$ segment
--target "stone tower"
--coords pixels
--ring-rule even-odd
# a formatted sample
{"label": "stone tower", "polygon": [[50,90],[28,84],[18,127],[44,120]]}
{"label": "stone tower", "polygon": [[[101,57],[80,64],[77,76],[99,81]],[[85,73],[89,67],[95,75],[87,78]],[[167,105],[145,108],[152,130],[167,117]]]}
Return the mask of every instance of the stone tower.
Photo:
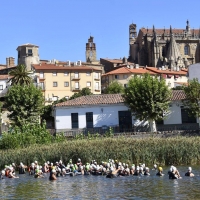
{"label": "stone tower", "polygon": [[31,64],[39,64],[40,62],[39,54],[38,49],[39,51],[39,46],[34,45],[29,43],[17,47],[18,55],[18,65],[20,64],[24,64],[29,71],[33,69],[31,69]]}
{"label": "stone tower", "polygon": [[129,60],[136,62],[137,62],[137,44],[135,43],[137,39],[137,31],[136,27],[137,28],[136,24],[133,24],[133,23],[129,25],[129,53],[130,57],[129,55]]}
{"label": "stone tower", "polygon": [[90,37],[88,40],[88,43],[86,43],[86,62],[95,62],[97,60],[96,57],[96,45],[93,41],[94,38],[91,36]]}

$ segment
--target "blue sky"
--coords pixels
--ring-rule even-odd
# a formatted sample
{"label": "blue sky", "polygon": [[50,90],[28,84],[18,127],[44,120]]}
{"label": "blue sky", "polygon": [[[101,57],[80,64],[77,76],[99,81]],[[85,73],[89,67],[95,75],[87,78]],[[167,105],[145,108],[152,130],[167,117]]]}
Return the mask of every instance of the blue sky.
{"label": "blue sky", "polygon": [[200,4],[200,0],[192,0],[188,1],[182,0],[96,0],[34,0],[30,1],[24,0],[0,0],[0,6],[1,10],[0,15],[0,43],[1,47],[0,54],[0,63],[5,64],[6,57],[12,56],[16,58],[17,64],[17,54],[16,47],[25,43],[32,43],[39,46],[40,59],[57,59],[63,61],[69,60],[74,61],[80,60],[85,61],[85,45],[90,35],[94,36],[94,40],[97,48],[97,58],[119,58],[124,56],[128,56],[129,47],[128,43],[129,37],[128,32],[129,24],[133,22],[137,24],[137,29],[143,27],[147,27],[151,28],[154,24],[156,28],[168,28],[171,24],[173,28],[185,28],[187,18],[190,22],[191,28],[200,28],[200,23],[199,10]]}

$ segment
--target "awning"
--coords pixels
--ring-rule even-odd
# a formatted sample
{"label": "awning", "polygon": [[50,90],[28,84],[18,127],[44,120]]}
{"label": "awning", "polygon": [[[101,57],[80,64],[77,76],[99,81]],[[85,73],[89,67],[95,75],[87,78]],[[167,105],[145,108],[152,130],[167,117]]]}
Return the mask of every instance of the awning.
{"label": "awning", "polygon": [[179,78],[179,75],[174,75],[174,78]]}
{"label": "awning", "polygon": [[161,74],[162,78],[166,79],[166,74]]}
{"label": "awning", "polygon": [[167,74],[167,78],[171,78],[172,76],[173,75]]}

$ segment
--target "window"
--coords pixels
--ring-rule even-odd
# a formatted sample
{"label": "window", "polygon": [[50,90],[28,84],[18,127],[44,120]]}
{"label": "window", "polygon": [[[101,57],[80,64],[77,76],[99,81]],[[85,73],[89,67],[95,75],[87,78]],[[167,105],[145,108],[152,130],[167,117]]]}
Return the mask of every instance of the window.
{"label": "window", "polygon": [[93,128],[93,112],[87,112],[86,115],[86,128]]}
{"label": "window", "polygon": [[127,84],[124,84],[124,88],[127,88]]}
{"label": "window", "polygon": [[115,79],[119,79],[119,75],[115,75]]}
{"label": "window", "polygon": [[58,86],[57,82],[53,82],[53,87],[57,87]]}
{"label": "window", "polygon": [[75,82],[75,89],[79,89],[79,82]]}
{"label": "window", "polygon": [[69,87],[69,82],[64,82],[64,87]]}
{"label": "window", "polygon": [[18,58],[20,58],[20,51],[18,51]]}
{"label": "window", "polygon": [[68,76],[69,74],[69,72],[64,72],[64,76]]}
{"label": "window", "polygon": [[44,78],[44,72],[40,72],[40,78]]}
{"label": "window", "polygon": [[91,72],[86,72],[86,76],[91,76]]}
{"label": "window", "polygon": [[57,76],[57,72],[53,72],[52,74],[53,76]]}
{"label": "window", "polygon": [[95,79],[99,79],[99,73],[95,72]]}
{"label": "window", "polygon": [[189,55],[189,46],[187,45],[185,45],[184,49],[184,53],[185,55]]}
{"label": "window", "polygon": [[32,49],[28,49],[28,56],[32,56]]}
{"label": "window", "polygon": [[78,120],[78,113],[71,113],[71,118],[72,130],[74,128],[78,128],[79,127]]}
{"label": "window", "polygon": [[182,107],[181,110],[182,123],[184,124],[185,123],[196,123],[196,118],[194,116],[190,116],[188,113],[188,109]]}
{"label": "window", "polygon": [[45,87],[44,82],[40,82],[39,84],[39,88],[42,88],[40,89],[45,90]]}
{"label": "window", "polygon": [[99,83],[100,82],[96,82],[95,85],[95,90],[100,90]]}
{"label": "window", "polygon": [[60,98],[58,96],[53,96],[53,101],[56,101]]}
{"label": "window", "polygon": [[128,75],[123,75],[123,78],[126,79],[127,79]]}
{"label": "window", "polygon": [[87,82],[86,85],[88,87],[92,86],[91,85],[91,82]]}
{"label": "window", "polygon": [[0,85],[0,90],[3,90],[3,85]]}
{"label": "window", "polygon": [[77,72],[74,73],[75,78],[79,78],[79,73]]}

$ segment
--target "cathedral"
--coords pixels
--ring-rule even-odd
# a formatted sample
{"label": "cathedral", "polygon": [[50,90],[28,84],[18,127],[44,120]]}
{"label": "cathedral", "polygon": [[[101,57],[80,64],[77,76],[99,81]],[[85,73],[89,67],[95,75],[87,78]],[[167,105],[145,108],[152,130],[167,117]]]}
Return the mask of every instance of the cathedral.
{"label": "cathedral", "polygon": [[129,54],[129,61],[131,61],[142,66],[158,67],[159,68],[164,67],[165,69],[169,69],[177,71],[182,68],[187,68],[191,64],[195,63],[200,62],[200,29],[191,29],[189,22],[187,20],[185,29],[173,29],[170,25],[170,29],[156,29],[153,25],[152,29],[145,28],[141,28],[137,34],[137,28],[136,24],[131,24],[129,27],[129,43],[130,47]]}

